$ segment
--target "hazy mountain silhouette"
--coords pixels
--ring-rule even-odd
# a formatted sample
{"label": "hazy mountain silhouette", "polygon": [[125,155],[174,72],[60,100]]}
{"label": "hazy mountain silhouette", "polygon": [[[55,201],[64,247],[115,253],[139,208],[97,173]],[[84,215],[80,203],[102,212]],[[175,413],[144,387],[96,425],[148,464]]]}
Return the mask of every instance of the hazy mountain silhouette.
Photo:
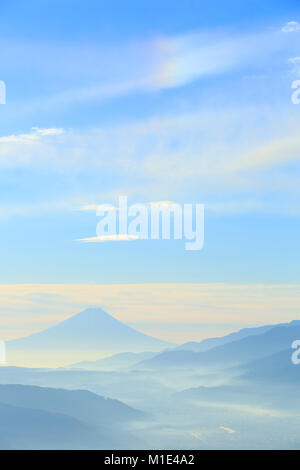
{"label": "hazy mountain silhouette", "polygon": [[42,409],[46,411],[64,414],[86,422],[100,426],[107,425],[111,426],[117,423],[141,420],[144,416],[143,413],[119,401],[106,398],[100,396],[87,390],[70,390],[50,388],[33,386],[8,384],[9,385],[0,385],[0,403],[26,408],[37,409]]}
{"label": "hazy mountain silhouette", "polygon": [[0,447],[8,449],[85,449],[126,448],[134,442],[139,446],[139,438],[132,433],[128,426],[145,417],[143,413],[117,400],[107,399],[85,390],[67,390],[24,385],[8,385],[0,385],[0,430],[1,434]]}
{"label": "hazy mountain silhouette", "polygon": [[300,367],[292,363],[291,358],[294,349],[288,348],[270,356],[264,357],[238,367],[237,370],[242,374],[242,378],[248,380],[257,382],[258,381],[276,385],[284,383],[300,385]]}
{"label": "hazy mountain silhouette", "polygon": [[260,335],[270,330],[275,327],[282,326],[295,326],[300,325],[300,320],[295,320],[289,323],[282,323],[275,325],[267,325],[258,327],[250,328],[244,328],[240,330],[221,337],[209,338],[203,340],[199,342],[187,342],[174,348],[176,350],[184,350],[198,352],[204,352],[213,348],[219,346],[250,336]]}
{"label": "hazy mountain silhouette", "polygon": [[2,448],[9,449],[82,449],[92,446],[100,446],[102,441],[104,445],[108,442],[106,438],[100,435],[100,431],[96,431],[93,427],[79,421],[69,416],[63,414],[47,412],[43,410],[18,407],[6,404],[0,403],[0,422],[1,444]]}
{"label": "hazy mountain silhouette", "polygon": [[153,352],[149,352],[135,353],[128,352],[124,353],[120,353],[112,355],[112,356],[94,361],[85,361],[73,364],[67,367],[73,369],[98,370],[122,370],[132,366],[143,360],[149,359],[155,356],[157,354]]}
{"label": "hazy mountain silhouette", "polygon": [[[260,448],[264,446],[273,447],[298,448],[300,398],[299,394],[300,368],[291,363],[292,342],[300,337],[300,321],[251,330],[248,336],[231,335],[231,341],[202,352],[172,349],[143,360],[150,353],[123,353],[92,362],[87,368],[73,368],[43,369],[12,367],[0,368],[0,397],[0,432],[0,448],[104,448],[108,449],[135,448],[191,448],[191,437],[197,429],[195,446],[203,448]],[[104,399],[102,395],[115,397],[119,400]],[[128,365],[140,358],[144,358],[138,364]]]}
{"label": "hazy mountain silhouette", "polygon": [[230,404],[235,407],[242,405],[254,410],[270,410],[271,415],[274,410],[283,410],[291,412],[300,409],[300,400],[299,389],[300,379],[299,368],[291,362],[291,358],[293,350],[290,348],[267,357],[263,357],[259,359],[233,368],[235,372],[234,379],[228,383],[216,386],[198,386],[185,389],[174,396],[180,401],[186,401],[212,405],[216,406],[219,405]]}
{"label": "hazy mountain silhouette", "polygon": [[245,363],[277,353],[284,349],[290,348],[292,342],[296,339],[300,338],[300,323],[298,321],[289,323],[287,326],[276,326],[259,335],[253,335],[216,347],[204,352],[197,352],[182,350],[178,350],[166,351],[155,356],[149,360],[143,361],[137,364],[135,368],[158,369],[168,367],[218,367],[222,368]]}
{"label": "hazy mountain silhouette", "polygon": [[[80,357],[84,359],[87,357],[90,359],[116,352],[141,352],[149,350],[159,351],[171,345],[167,342],[160,340],[137,331],[114,318],[99,308],[86,310],[58,324],[47,329],[24,338],[13,340],[7,342],[7,358],[8,362],[13,364],[18,363],[31,365],[33,360],[35,364],[44,365],[43,357],[51,363],[51,354],[55,360],[55,365],[65,365],[70,363],[71,352],[74,352],[74,358]],[[31,355],[29,359],[29,352]]]}

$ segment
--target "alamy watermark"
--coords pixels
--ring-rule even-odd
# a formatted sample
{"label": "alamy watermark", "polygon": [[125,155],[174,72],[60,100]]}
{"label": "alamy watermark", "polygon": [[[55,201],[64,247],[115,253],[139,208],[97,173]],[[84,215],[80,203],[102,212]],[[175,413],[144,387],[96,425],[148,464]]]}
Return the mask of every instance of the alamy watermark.
{"label": "alamy watermark", "polygon": [[300,80],[295,80],[292,84],[292,89],[296,90],[292,93],[291,99],[292,103],[296,105],[300,104]]}
{"label": "alamy watermark", "polygon": [[296,340],[292,342],[291,348],[295,350],[292,354],[291,359],[292,363],[295,365],[299,365],[300,363],[300,340]]}
{"label": "alamy watermark", "polygon": [[6,104],[6,85],[4,81],[0,80],[0,104]]}
{"label": "alamy watermark", "polygon": [[139,203],[128,206],[127,196],[119,196],[118,207],[108,204],[98,206],[96,210],[97,216],[101,217],[96,229],[97,237],[82,239],[82,241],[91,242],[133,240],[160,240],[168,240],[172,239],[177,240],[185,240],[185,248],[187,251],[196,250],[201,250],[204,244],[204,204],[181,204],[170,202],[156,202],[145,204]]}

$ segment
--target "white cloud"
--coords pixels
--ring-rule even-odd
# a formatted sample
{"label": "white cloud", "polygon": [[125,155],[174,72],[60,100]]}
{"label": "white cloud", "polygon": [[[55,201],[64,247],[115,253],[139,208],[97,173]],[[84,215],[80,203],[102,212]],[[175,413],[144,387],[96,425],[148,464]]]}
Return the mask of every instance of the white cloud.
{"label": "white cloud", "polygon": [[298,22],[294,21],[289,21],[291,22],[287,22],[282,28],[282,32],[287,33],[295,32],[300,30],[300,24]]}
{"label": "white cloud", "polygon": [[32,127],[33,131],[39,136],[49,136],[60,135],[64,133],[64,131],[63,129],[53,128],[43,129],[36,127]]}
{"label": "white cloud", "polygon": [[110,242],[114,242],[133,241],[138,240],[139,237],[131,235],[125,234],[117,234],[115,235],[99,236],[80,239],[77,240],[77,241],[89,243],[97,243]]}
{"label": "white cloud", "polygon": [[[278,114],[275,107],[256,106],[232,109],[203,108],[198,111],[155,117],[138,121],[79,132],[56,130],[33,131],[20,136],[19,142],[0,142],[0,168],[21,168],[47,171],[47,176],[53,178],[53,174],[64,175],[66,183],[76,178],[80,191],[72,196],[69,192],[67,197],[70,210],[97,211],[99,206],[95,201],[113,202],[121,194],[126,194],[130,199],[129,203],[148,201],[157,204],[173,204],[170,198],[182,201],[182,193],[187,198],[194,194],[200,202],[220,211],[231,212],[238,206],[238,211],[264,211],[261,195],[275,188],[284,190],[284,200],[288,203],[287,194],[299,194],[295,181],[295,171],[283,174],[280,169],[282,165],[297,164],[300,160],[300,140],[299,133],[300,117],[297,107],[280,107]],[[104,193],[99,184],[99,176],[108,182]],[[34,145],[29,145],[24,135],[35,135]],[[237,194],[242,204],[233,204]],[[102,210],[111,210],[112,206],[102,205]],[[252,194],[257,189],[261,191],[260,196]],[[67,198],[62,194],[58,196],[62,201]],[[27,212],[22,200],[21,210]],[[85,183],[88,176],[89,185]],[[34,212],[35,204],[31,205]]]}
{"label": "white cloud", "polygon": [[31,132],[26,134],[20,134],[0,137],[0,143],[15,144],[33,144],[41,140],[41,138],[48,136],[55,136],[60,135],[64,133],[64,129],[57,129],[53,128],[47,129],[42,129],[35,127],[33,127]]}
{"label": "white cloud", "polygon": [[290,58],[289,61],[295,65],[300,65],[300,57],[293,57],[295,58]]}
{"label": "white cloud", "polygon": [[225,426],[219,426],[219,429],[223,430],[231,434],[236,432],[236,431],[229,427]]}
{"label": "white cloud", "polygon": [[20,143],[25,144],[29,143],[31,144],[39,140],[39,138],[37,134],[33,133],[31,134],[24,134],[5,136],[0,138],[0,143],[15,143],[19,144]]}

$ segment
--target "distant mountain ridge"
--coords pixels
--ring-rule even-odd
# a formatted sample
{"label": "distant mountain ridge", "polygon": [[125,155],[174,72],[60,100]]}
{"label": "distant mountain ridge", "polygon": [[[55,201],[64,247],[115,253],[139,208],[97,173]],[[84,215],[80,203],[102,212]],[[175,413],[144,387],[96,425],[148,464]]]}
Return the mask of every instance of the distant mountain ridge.
{"label": "distant mountain ridge", "polygon": [[9,384],[8,385],[2,384],[0,387],[0,403],[24,408],[37,409],[41,409],[48,412],[59,413],[70,416],[78,420],[93,424],[100,426],[117,423],[140,420],[144,417],[143,413],[117,400],[106,398],[86,390],[71,390],[27,385]]}
{"label": "distant mountain ridge", "polygon": [[136,367],[141,369],[146,368],[152,369],[184,367],[212,367],[216,368],[221,367],[228,367],[253,361],[278,353],[291,347],[292,342],[296,339],[300,338],[300,321],[295,321],[285,325],[275,326],[261,334],[257,335],[252,335],[218,346],[212,348],[206,351],[200,352],[181,350],[173,350],[164,352],[157,355],[150,359],[137,364]]}
{"label": "distant mountain ridge", "polygon": [[198,352],[204,352],[217,346],[220,346],[249,336],[253,336],[262,334],[270,330],[275,327],[284,326],[295,326],[300,325],[300,320],[294,320],[288,323],[284,323],[269,325],[259,326],[261,327],[244,328],[221,337],[209,338],[203,340],[199,342],[188,342],[180,345],[174,348],[176,350],[182,350]]}
{"label": "distant mountain ridge", "polygon": [[63,414],[50,412],[43,410],[26,408],[0,403],[0,431],[1,435],[0,442],[0,449],[24,450],[71,449],[86,449],[91,446],[97,446],[103,437],[95,433],[92,427],[73,418]]}
{"label": "distant mountain ridge", "polygon": [[122,446],[131,439],[128,429],[129,424],[145,418],[143,413],[117,400],[108,399],[86,390],[70,390],[26,385],[9,384],[0,386],[0,429],[1,433],[0,448],[25,449],[71,449],[106,448]]}
{"label": "distant mountain ridge", "polygon": [[253,381],[259,381],[273,385],[281,384],[284,382],[290,385],[295,384],[298,386],[300,385],[300,367],[293,364],[291,358],[294,351],[290,348],[276,353],[242,365],[236,369],[242,374],[240,378]]}

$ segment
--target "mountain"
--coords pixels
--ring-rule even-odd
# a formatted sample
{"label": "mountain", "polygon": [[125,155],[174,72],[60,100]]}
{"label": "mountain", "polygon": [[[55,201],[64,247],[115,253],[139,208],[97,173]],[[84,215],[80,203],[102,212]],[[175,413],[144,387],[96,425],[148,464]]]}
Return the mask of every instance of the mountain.
{"label": "mountain", "polygon": [[299,390],[300,380],[299,367],[292,363],[291,358],[293,350],[290,348],[248,363],[243,364],[233,368],[235,372],[234,380],[229,383],[216,386],[198,386],[186,389],[176,394],[177,400],[181,400],[205,404],[216,405],[230,404],[235,407],[240,406],[248,406],[258,410],[289,410],[290,413],[300,409],[300,399]]}
{"label": "mountain", "polygon": [[107,399],[85,390],[69,390],[23,385],[9,385],[0,385],[0,430],[1,434],[0,447],[6,449],[57,449],[120,448],[139,441],[128,428],[130,425],[146,417],[143,413],[117,400]]}
{"label": "mountain", "polygon": [[272,355],[239,366],[236,370],[242,374],[240,377],[249,381],[269,383],[271,385],[281,385],[285,383],[290,385],[294,384],[298,386],[300,385],[300,366],[292,363],[291,357],[294,350],[289,348]]}
{"label": "mountain", "polygon": [[9,405],[33,409],[42,409],[45,411],[64,414],[85,422],[99,426],[110,425],[123,422],[138,421],[144,417],[143,413],[117,400],[108,399],[86,390],[68,390],[34,386],[10,384],[8,385],[0,385],[0,403],[4,403]]}
{"label": "mountain", "polygon": [[188,342],[178,346],[173,349],[178,350],[183,350],[197,352],[204,352],[213,348],[219,346],[250,336],[260,335],[270,330],[276,326],[295,326],[300,325],[300,320],[295,320],[289,323],[283,323],[276,325],[267,325],[259,327],[249,328],[245,328],[235,332],[229,334],[222,337],[208,338],[203,340],[199,342]]}
{"label": "mountain", "polygon": [[153,357],[152,359],[138,363],[135,368],[144,369],[152,369],[184,367],[201,368],[224,368],[253,361],[279,352],[282,350],[290,348],[292,343],[296,339],[300,338],[300,327],[299,322],[293,322],[285,326],[276,326],[262,334],[249,336],[220,346],[215,347],[205,352],[198,352],[179,350],[166,351]]}
{"label": "mountain", "polygon": [[133,353],[127,352],[113,355],[112,356],[94,361],[88,361],[76,363],[69,366],[68,365],[68,369],[73,369],[96,370],[123,370],[132,366],[136,364],[141,361],[149,359],[155,356],[157,354],[153,352]]}
{"label": "mountain", "polygon": [[101,446],[102,436],[97,433],[92,427],[73,418],[59,413],[52,413],[42,410],[18,407],[0,403],[0,430],[1,436],[0,449],[22,449],[26,450],[33,449],[86,449],[92,446]]}
{"label": "mountain", "polygon": [[[13,384],[17,385],[21,384],[52,389],[66,389],[79,390],[83,388],[101,397],[113,397],[121,402],[130,405],[130,409],[141,410],[146,409],[148,414],[149,410],[147,403],[153,403],[155,395],[160,400],[169,393],[170,387],[162,381],[158,380],[150,374],[137,371],[106,371],[62,368],[54,369],[8,367],[0,367],[0,385]],[[125,414],[121,421],[139,419],[139,416],[132,415],[132,412],[128,418]],[[101,399],[105,407],[110,406],[111,400]],[[146,420],[150,417],[147,415]]]}
{"label": "mountain", "polygon": [[171,345],[167,342],[160,340],[137,331],[109,315],[101,308],[86,310],[56,325],[27,337],[7,342],[7,360],[9,365],[52,366],[59,366],[66,365],[79,360],[91,360],[118,352],[133,351],[131,352],[159,351]]}

